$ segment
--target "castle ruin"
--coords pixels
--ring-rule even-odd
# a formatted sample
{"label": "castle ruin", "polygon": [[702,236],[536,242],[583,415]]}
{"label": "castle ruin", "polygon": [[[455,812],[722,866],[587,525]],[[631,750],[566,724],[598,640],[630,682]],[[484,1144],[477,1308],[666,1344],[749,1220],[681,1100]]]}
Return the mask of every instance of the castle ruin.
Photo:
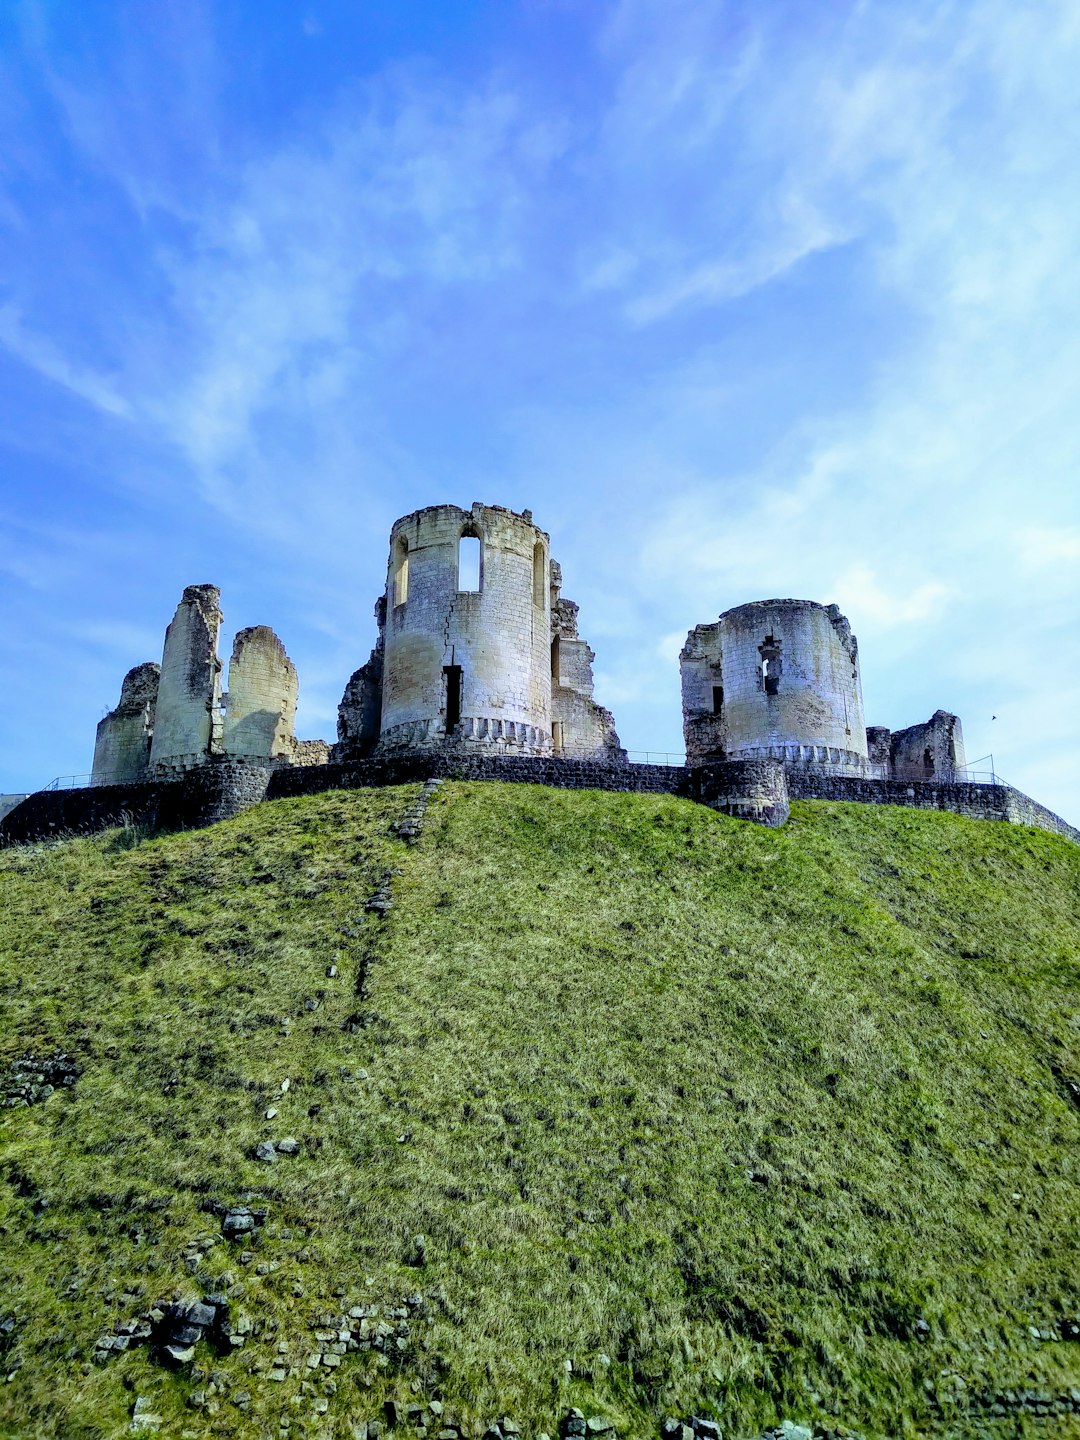
{"label": "castle ruin", "polygon": [[222,694],[218,643],[222,622],[219,588],[203,584],[188,586],[166,631],[161,663],[147,662],[130,669],[123,682],[119,704],[98,723],[91,781],[92,785],[125,784],[178,777],[219,757],[258,763],[310,764],[328,761],[331,748],[323,741],[298,741],[292,733],[298,693],[297,673],[280,640],[269,627],[255,626],[237,633],[228,671],[229,690]]}
{"label": "castle ruin", "polygon": [[946,782],[965,781],[967,769],[959,718],[939,709],[928,722],[895,733],[884,727],[865,728],[857,640],[837,606],[790,598],[746,603],[723,613],[717,621],[692,628],[680,656],[684,734],[688,765],[723,759],[773,759],[787,767],[819,769],[838,776]]}
{"label": "castle ruin", "polygon": [[339,708],[336,743],[295,737],[298,674],[280,639],[265,625],[240,629],[232,645],[227,690],[222,690],[220,593],[214,585],[189,585],[167,630],[160,664],[147,660],[126,673],[118,704],[98,724],[90,789],[5,797],[0,843],[132,820],[164,827],[210,823],[266,798],[358,785],[394,784],[440,775],[682,795],[734,816],[770,825],[785,823],[790,797],[909,805],[1041,826],[1080,841],[1079,832],[1011,786],[969,780],[959,717],[940,709],[926,722],[897,731],[865,724],[857,640],[837,606],[793,599],[753,600],[691,629],[680,656],[685,765],[631,764],[610,713],[593,698],[593,652],[578,632],[578,606],[561,595],[562,573],[531,513],[476,503],[427,507],[400,518],[391,529],[385,585],[375,607],[376,639],[368,660],[348,679]]}
{"label": "castle ruin", "polygon": [[527,756],[603,757],[614,764],[626,762],[611,714],[593,701],[592,651],[577,633],[577,605],[561,596],[561,568],[551,559],[549,536],[533,524],[531,514],[475,503],[468,512],[451,505],[432,506],[400,518],[392,528],[385,592],[376,605],[378,638],[369,660],[348,682],[339,712],[337,756],[344,759],[365,757],[371,753],[453,746]]}

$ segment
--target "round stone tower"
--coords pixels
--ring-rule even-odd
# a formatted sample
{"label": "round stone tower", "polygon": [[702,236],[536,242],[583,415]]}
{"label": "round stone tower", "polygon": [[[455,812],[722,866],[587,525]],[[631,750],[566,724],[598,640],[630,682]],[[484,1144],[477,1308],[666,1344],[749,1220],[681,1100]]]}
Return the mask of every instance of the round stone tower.
{"label": "round stone tower", "polygon": [[715,624],[700,626],[690,633],[682,657],[684,726],[690,763],[714,758],[772,757],[790,764],[826,765],[837,774],[866,775],[868,764],[857,642],[838,606],[790,599],[752,602],[725,612]]}
{"label": "round stone tower", "polygon": [[549,537],[532,523],[531,514],[476,503],[469,512],[452,505],[431,506],[397,520],[391,532],[383,637],[380,749],[442,747],[455,741],[537,756],[551,753],[551,622]]}

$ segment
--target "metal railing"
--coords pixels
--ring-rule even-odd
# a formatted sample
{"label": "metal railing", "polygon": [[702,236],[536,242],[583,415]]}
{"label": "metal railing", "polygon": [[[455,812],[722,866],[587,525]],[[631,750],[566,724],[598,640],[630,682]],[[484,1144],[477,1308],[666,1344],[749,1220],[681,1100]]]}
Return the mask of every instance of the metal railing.
{"label": "metal railing", "polygon": [[632,750],[626,752],[629,760],[633,763],[663,766],[685,766],[686,762],[685,752],[659,752],[648,750]]}
{"label": "metal railing", "polygon": [[[996,771],[993,754],[991,753],[976,760],[965,766],[963,778],[967,783],[994,785],[1003,785],[1008,783]],[[976,767],[984,766],[989,761],[989,769],[980,769]]]}
{"label": "metal railing", "polygon": [[[91,774],[68,776],[58,776],[40,789],[45,792],[87,787],[96,782]],[[108,783],[112,776],[100,777],[96,783]]]}

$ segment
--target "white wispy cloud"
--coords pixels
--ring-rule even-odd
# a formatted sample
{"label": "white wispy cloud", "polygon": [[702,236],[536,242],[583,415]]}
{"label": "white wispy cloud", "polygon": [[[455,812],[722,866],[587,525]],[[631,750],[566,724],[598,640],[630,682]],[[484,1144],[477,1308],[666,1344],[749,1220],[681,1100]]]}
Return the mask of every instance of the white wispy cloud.
{"label": "white wispy cloud", "polygon": [[75,362],[45,335],[34,332],[16,306],[0,303],[0,344],[13,356],[47,379],[112,417],[127,418],[132,414],[132,406],[121,390],[118,377],[99,374],[94,369]]}

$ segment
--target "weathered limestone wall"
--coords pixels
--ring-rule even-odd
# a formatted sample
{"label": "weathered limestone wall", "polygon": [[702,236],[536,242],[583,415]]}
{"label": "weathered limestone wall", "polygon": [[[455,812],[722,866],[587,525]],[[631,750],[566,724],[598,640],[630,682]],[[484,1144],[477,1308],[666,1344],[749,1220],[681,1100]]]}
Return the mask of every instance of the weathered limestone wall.
{"label": "weathered limestone wall", "polygon": [[722,624],[718,623],[699,625],[689,632],[680,657],[684,738],[689,765],[725,755],[727,742],[725,721],[723,677]]}
{"label": "weathered limestone wall", "polygon": [[966,779],[966,757],[961,724],[958,717],[939,709],[928,721],[891,734],[889,778],[901,780],[921,780],[947,782]]}
{"label": "weathered limestone wall", "polygon": [[301,767],[326,765],[332,758],[332,748],[329,743],[320,739],[308,740],[293,739],[287,763]]}
{"label": "weathered limestone wall", "polygon": [[221,753],[220,662],[217,657],[217,642],[222,620],[219,589],[212,585],[187,586],[175,615],[166,632],[153,739],[150,756],[151,770],[182,769],[203,763],[211,754]]}
{"label": "weathered limestone wall", "polygon": [[578,634],[577,621],[579,606],[561,597],[561,568],[553,561],[550,567],[551,628],[551,705],[553,750],[556,755],[584,758],[603,757],[608,763],[626,763],[626,753],[622,750],[611,712],[595,703],[593,673],[594,652]]}
{"label": "weathered limestone wall", "polygon": [[257,626],[241,630],[235,637],[229,668],[229,684],[223,727],[223,750],[229,756],[271,759],[278,757],[291,759],[295,742],[293,734],[298,693],[297,672],[277,635],[269,627]]}
{"label": "weathered limestone wall", "polygon": [[715,625],[700,626],[690,633],[681,656],[684,702],[684,733],[691,764],[721,755],[731,758],[775,758],[789,765],[820,765],[838,773],[866,774],[868,764],[857,643],[840,609],[807,601],[782,599],[748,603],[724,613]]}
{"label": "weathered limestone wall", "polygon": [[152,661],[132,668],[124,678],[118,705],[101,720],[97,727],[91,783],[95,785],[132,783],[144,778],[148,770],[159,688],[160,666]]}
{"label": "weathered limestone wall", "polygon": [[[445,745],[448,740],[528,754],[547,754],[551,748],[549,566],[548,536],[532,524],[531,516],[477,503],[467,512],[450,505],[430,507],[401,518],[392,528],[387,583],[380,750]],[[459,543],[463,536],[480,539],[482,555],[479,591],[459,589]]]}
{"label": "weathered limestone wall", "polygon": [[891,773],[890,750],[892,732],[888,727],[872,726],[866,730],[869,774],[874,778],[888,779]]}
{"label": "weathered limestone wall", "polygon": [[384,667],[386,598],[381,596],[374,609],[379,632],[377,641],[366,664],[353,673],[346,685],[338,710],[337,743],[333,748],[333,759],[340,760],[363,758],[370,754],[378,742],[381,728],[383,671]]}
{"label": "weathered limestone wall", "polygon": [[790,798],[848,801],[867,804],[885,804],[926,809],[942,809],[974,819],[1032,825],[1080,844],[1080,831],[1048,809],[1011,786],[961,782],[939,782],[887,780],[831,774],[810,768],[786,770]]}

